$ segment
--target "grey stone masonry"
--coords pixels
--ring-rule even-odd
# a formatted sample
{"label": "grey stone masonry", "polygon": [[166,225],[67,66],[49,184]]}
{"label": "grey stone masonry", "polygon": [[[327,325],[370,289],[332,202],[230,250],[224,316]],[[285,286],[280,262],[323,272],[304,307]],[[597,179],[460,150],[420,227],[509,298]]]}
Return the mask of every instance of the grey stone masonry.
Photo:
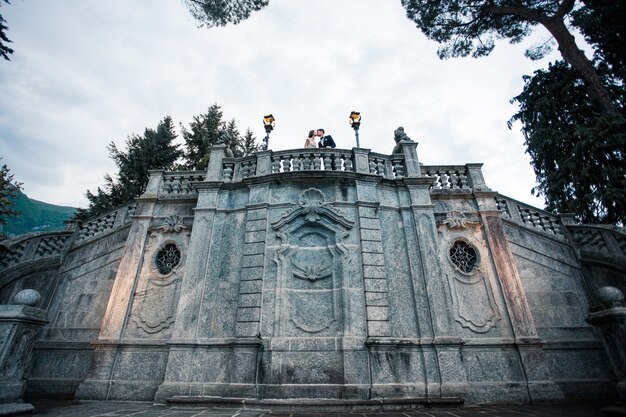
{"label": "grey stone masonry", "polygon": [[[206,171],[170,172],[152,171],[145,193],[135,201],[61,232],[27,236],[0,244],[0,312],[12,310],[14,299],[38,309],[37,320],[1,320],[1,392],[19,401],[25,386],[30,397],[60,396],[80,399],[199,404],[217,401],[246,404],[283,404],[286,410],[299,404],[326,404],[346,411],[354,406],[399,408],[407,404],[444,404],[612,399],[624,394],[624,306],[606,305],[606,294],[625,289],[626,235],[622,229],[572,224],[571,220],[502,196],[488,187],[479,164],[425,166],[418,161],[417,143],[404,138],[390,156],[365,149],[299,149],[261,152],[237,159],[222,145],[212,147]],[[31,333],[14,330],[28,325]]]}

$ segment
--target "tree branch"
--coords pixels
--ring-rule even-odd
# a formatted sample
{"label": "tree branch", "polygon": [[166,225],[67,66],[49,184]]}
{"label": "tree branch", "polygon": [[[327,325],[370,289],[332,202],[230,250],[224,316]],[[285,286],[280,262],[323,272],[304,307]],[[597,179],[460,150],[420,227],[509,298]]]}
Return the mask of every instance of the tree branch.
{"label": "tree branch", "polygon": [[562,19],[564,16],[572,11],[575,4],[575,0],[564,0],[560,5],[557,10],[554,16],[554,18],[558,18]]}

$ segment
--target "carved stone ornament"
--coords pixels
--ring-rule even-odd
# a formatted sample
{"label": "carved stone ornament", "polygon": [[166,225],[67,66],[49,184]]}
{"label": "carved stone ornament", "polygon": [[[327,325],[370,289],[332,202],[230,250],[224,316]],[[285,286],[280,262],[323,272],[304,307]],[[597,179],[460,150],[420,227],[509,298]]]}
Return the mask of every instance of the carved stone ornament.
{"label": "carved stone ornament", "polygon": [[332,275],[332,267],[330,266],[324,267],[309,265],[303,268],[301,268],[294,264],[294,270],[293,274],[296,278],[313,282],[331,277]]}
{"label": "carved stone ornament", "polygon": [[163,222],[164,224],[159,228],[165,233],[170,233],[179,232],[190,228],[184,224],[184,217],[180,215],[171,215],[173,216],[166,217]]}
{"label": "carved stone ornament", "polygon": [[277,319],[274,325],[274,337],[300,337],[304,347],[308,342],[308,338],[325,337],[333,337],[343,332],[345,324],[344,307],[348,293],[343,290],[347,287],[347,280],[354,274],[352,262],[353,254],[345,242],[354,223],[325,201],[324,194],[319,189],[309,188],[302,192],[295,207],[287,211],[277,220],[271,223],[280,244],[273,257],[276,267],[276,297],[274,301],[274,315]]}
{"label": "carved stone ornament", "polygon": [[307,223],[319,222],[324,217],[328,218],[331,222],[341,225],[346,229],[352,229],[354,222],[344,217],[340,212],[329,205],[325,201],[324,194],[318,189],[310,188],[302,192],[299,198],[298,206],[288,211],[278,220],[272,223],[272,227],[277,230],[299,217],[303,215]]}
{"label": "carved stone ornament", "polygon": [[447,218],[440,223],[447,225],[449,229],[467,228],[468,225],[479,225],[480,221],[474,217],[467,218],[463,212],[456,210],[454,210],[447,213]]}

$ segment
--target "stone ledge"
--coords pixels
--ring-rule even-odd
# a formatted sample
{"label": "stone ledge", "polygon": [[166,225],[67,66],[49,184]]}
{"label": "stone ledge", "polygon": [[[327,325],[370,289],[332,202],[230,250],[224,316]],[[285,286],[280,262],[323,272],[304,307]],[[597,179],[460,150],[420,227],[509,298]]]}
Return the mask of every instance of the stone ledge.
{"label": "stone ledge", "polygon": [[300,398],[288,399],[270,399],[236,398],[204,396],[174,396],[165,400],[169,404],[181,404],[208,405],[229,408],[265,409],[275,411],[309,411],[313,409],[320,412],[362,410],[391,410],[410,409],[430,407],[461,407],[464,403],[464,399],[457,397],[441,397],[429,398],[423,397],[405,398],[369,399],[304,399]]}
{"label": "stone ledge", "polygon": [[6,403],[4,404],[0,404],[0,416],[4,416],[21,415],[30,414],[35,410],[34,406],[28,403]]}

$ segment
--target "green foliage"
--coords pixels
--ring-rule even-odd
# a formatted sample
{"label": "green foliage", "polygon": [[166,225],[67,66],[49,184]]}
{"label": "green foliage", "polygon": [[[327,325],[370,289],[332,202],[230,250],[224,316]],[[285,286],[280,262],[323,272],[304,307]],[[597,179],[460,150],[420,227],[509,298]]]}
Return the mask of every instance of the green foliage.
{"label": "green foliage", "polygon": [[64,221],[71,219],[77,209],[72,207],[58,206],[31,199],[20,191],[12,200],[14,204],[14,209],[20,212],[19,215],[9,218],[5,226],[2,227],[3,233],[10,237],[31,232],[63,230],[66,228]]}
{"label": "green foliage", "polygon": [[248,128],[245,135],[243,137],[241,143],[241,148],[243,155],[241,156],[247,156],[257,152],[260,150],[260,145],[256,143],[256,138],[253,134],[251,130]]}
{"label": "green foliage", "polygon": [[76,216],[79,220],[100,214],[135,198],[144,191],[149,179],[149,170],[156,169],[164,169],[169,170],[174,168],[176,162],[182,154],[177,145],[173,143],[176,136],[173,123],[171,117],[167,116],[160,122],[155,130],[146,128],[142,137],[136,134],[129,136],[125,143],[126,151],[119,150],[112,141],[108,148],[110,157],[114,160],[118,168],[117,183],[110,175],[106,175],[104,189],[99,187],[96,194],[87,191],[86,196],[89,201],[89,207],[85,209],[78,209]]}
{"label": "green foliage", "polygon": [[7,217],[19,215],[19,211],[14,208],[14,200],[20,193],[22,186],[22,184],[14,180],[14,174],[10,174],[10,170],[5,163],[0,169],[0,225],[7,224]]}
{"label": "green foliage", "polygon": [[[10,55],[14,52],[11,48],[7,46],[7,44],[13,42],[7,38],[5,31],[9,28],[3,23],[7,23],[6,22],[0,13],[0,57],[4,58],[5,60],[10,61],[9,55]],[[3,1],[7,4],[10,4],[8,0],[4,0],[0,0],[0,7]]]}
{"label": "green foliage", "polygon": [[[537,185],[532,192],[545,196],[548,210],[575,213],[579,221],[586,223],[626,224],[626,119],[622,114],[607,116],[598,112],[587,94],[583,81],[575,70],[564,62],[557,62],[545,70],[537,70],[533,77],[525,77],[525,86],[523,92],[512,100],[520,104],[520,109],[509,122],[520,121],[526,139],[525,143],[537,178]],[[611,89],[612,96],[624,98],[624,89],[614,85]],[[610,74],[604,73],[604,80],[611,79]]]}
{"label": "green foliage", "polygon": [[179,169],[188,170],[199,170],[206,169],[209,159],[210,147],[220,143],[228,144],[234,155],[238,157],[250,155],[259,149],[254,136],[249,128],[243,138],[238,130],[234,119],[228,122],[224,121],[221,108],[215,103],[209,107],[206,113],[194,117],[188,128],[181,125],[183,141],[183,151],[174,142],[176,135],[171,117],[166,117],[160,122],[155,130],[146,128],[142,136],[134,134],[128,137],[125,144],[125,150],[121,150],[112,142],[108,145],[109,154],[119,169],[115,180],[111,175],[105,175],[105,184],[94,193],[87,191],[86,196],[89,202],[89,208],[79,208],[76,212],[75,218],[82,220],[111,210],[135,198],[144,192],[149,179],[149,171],[154,169],[173,170]]}
{"label": "green foliage", "polygon": [[188,129],[181,125],[182,134],[185,144],[185,150],[184,154],[185,162],[182,166],[187,169],[198,170],[206,169],[209,161],[209,148],[220,143],[225,143],[230,146],[233,156],[237,157],[246,156],[258,151],[258,146],[254,144],[256,139],[252,134],[249,129],[244,137],[242,137],[237,127],[234,118],[228,122],[223,120],[223,114],[219,105],[213,104],[208,109],[206,113],[195,116],[190,124]]}
{"label": "green foliage", "polygon": [[[479,1],[467,0],[463,1],[439,0],[402,0],[402,4],[406,10],[408,18],[414,21],[419,29],[428,37],[441,44],[438,54],[441,58],[470,56],[477,57],[488,55],[493,49],[497,39],[508,38],[512,44],[518,42],[530,33],[530,28],[537,23],[517,13],[504,13],[503,8],[519,5],[518,1],[493,1],[487,0]],[[554,1],[526,1],[527,7],[535,9],[540,13],[554,13],[556,6]]]}
{"label": "green foliage", "polygon": [[269,4],[269,0],[185,0],[190,12],[197,22],[200,27],[209,27],[224,26],[230,23],[237,24],[249,17],[252,12],[260,10]]}
{"label": "green foliage", "polygon": [[610,0],[583,0],[584,6],[573,12],[573,24],[580,29],[588,43],[595,46],[596,57],[609,66],[609,71],[621,78],[622,82],[626,79],[626,26],[624,22],[626,15],[626,2]]}
{"label": "green foliage", "polygon": [[222,120],[223,115],[221,109],[217,104],[213,104],[208,109],[206,113],[195,116],[190,124],[188,129],[181,125],[181,131],[185,144],[184,157],[186,161],[185,168],[190,169],[204,169],[208,166],[209,152],[210,147],[218,143],[224,122]]}

